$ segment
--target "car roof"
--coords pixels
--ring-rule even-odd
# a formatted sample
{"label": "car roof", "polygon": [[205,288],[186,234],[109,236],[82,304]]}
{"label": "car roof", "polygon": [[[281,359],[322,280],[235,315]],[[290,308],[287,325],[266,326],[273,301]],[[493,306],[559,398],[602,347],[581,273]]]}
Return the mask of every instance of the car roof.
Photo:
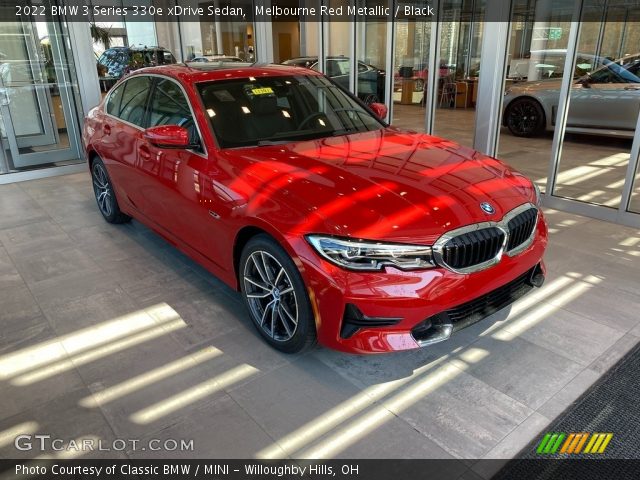
{"label": "car roof", "polygon": [[294,75],[322,75],[314,71],[294,66],[286,65],[231,62],[209,62],[205,63],[174,64],[142,68],[131,73],[129,77],[142,74],[160,74],[175,78],[187,83],[191,83],[212,80],[232,79],[237,78]]}

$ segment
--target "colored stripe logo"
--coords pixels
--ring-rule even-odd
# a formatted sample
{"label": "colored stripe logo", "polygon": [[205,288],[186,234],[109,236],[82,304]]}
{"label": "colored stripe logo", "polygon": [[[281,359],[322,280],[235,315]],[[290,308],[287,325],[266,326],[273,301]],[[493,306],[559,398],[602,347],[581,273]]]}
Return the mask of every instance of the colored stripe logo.
{"label": "colored stripe logo", "polygon": [[588,432],[573,433],[549,432],[543,437],[538,446],[536,452],[540,454],[603,454],[613,437],[613,433],[586,433]]}

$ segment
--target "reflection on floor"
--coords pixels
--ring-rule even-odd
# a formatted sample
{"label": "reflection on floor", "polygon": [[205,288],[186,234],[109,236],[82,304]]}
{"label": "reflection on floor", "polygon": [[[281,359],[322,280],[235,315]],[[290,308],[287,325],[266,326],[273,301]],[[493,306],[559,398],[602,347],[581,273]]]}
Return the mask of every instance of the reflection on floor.
{"label": "reflection on floor", "polygon": [[[504,311],[455,335],[450,341],[417,351],[379,356],[350,356],[319,348],[305,355],[285,356],[269,348],[255,332],[237,295],[137,222],[118,226],[106,225],[96,209],[87,173],[0,186],[0,457],[71,456],[96,457],[198,457],[503,458],[512,456],[640,340],[640,286],[638,282],[640,231],[555,211],[547,211],[552,236],[547,258],[548,278],[544,287]],[[142,447],[150,439],[193,439],[193,450],[134,451],[130,442],[123,451],[17,451],[12,444],[17,433],[46,433],[65,440],[100,440],[110,448],[115,438],[139,439]],[[484,465],[468,463],[478,476],[489,477]]]}
{"label": "reflection on floor", "polygon": [[[621,200],[621,193],[628,164],[632,140],[573,134],[567,134],[564,143],[554,195],[617,208]],[[551,131],[534,138],[520,138],[514,136],[504,127],[500,136],[498,157],[536,181],[541,188],[545,189],[551,153],[553,135]],[[473,145],[475,114],[474,109],[437,109],[435,117],[435,134],[444,137],[452,139],[464,145]],[[425,109],[417,105],[406,105],[394,104],[394,126],[424,131],[424,119]],[[631,204],[640,212],[640,199]],[[640,179],[636,183],[636,190],[640,195]]]}

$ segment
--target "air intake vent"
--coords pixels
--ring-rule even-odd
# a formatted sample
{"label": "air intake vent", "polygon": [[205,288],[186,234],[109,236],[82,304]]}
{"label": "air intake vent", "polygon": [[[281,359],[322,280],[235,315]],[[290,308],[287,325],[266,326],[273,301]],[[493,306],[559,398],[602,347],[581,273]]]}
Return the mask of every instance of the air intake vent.
{"label": "air intake vent", "polygon": [[509,221],[507,225],[509,233],[509,238],[506,251],[509,252],[523,245],[531,236],[535,227],[538,213],[537,208],[530,208],[519,214]]}
{"label": "air intake vent", "polygon": [[354,304],[346,304],[342,322],[341,333],[341,338],[349,338],[361,328],[375,328],[394,325],[400,322],[403,319],[399,317],[366,317]]}
{"label": "air intake vent", "polygon": [[501,229],[494,227],[488,227],[458,235],[450,239],[444,244],[442,252],[442,259],[445,264],[451,268],[457,270],[465,269],[479,265],[494,259],[500,251],[504,243],[505,233]]}

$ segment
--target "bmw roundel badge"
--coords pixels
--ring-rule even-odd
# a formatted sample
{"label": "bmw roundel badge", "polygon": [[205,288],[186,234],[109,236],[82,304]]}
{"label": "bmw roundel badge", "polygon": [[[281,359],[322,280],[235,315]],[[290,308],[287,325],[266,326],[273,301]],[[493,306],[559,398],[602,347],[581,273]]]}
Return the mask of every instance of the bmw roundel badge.
{"label": "bmw roundel badge", "polygon": [[486,202],[482,202],[480,205],[481,209],[486,213],[488,214],[492,214],[495,213],[495,209],[494,208],[490,203]]}

